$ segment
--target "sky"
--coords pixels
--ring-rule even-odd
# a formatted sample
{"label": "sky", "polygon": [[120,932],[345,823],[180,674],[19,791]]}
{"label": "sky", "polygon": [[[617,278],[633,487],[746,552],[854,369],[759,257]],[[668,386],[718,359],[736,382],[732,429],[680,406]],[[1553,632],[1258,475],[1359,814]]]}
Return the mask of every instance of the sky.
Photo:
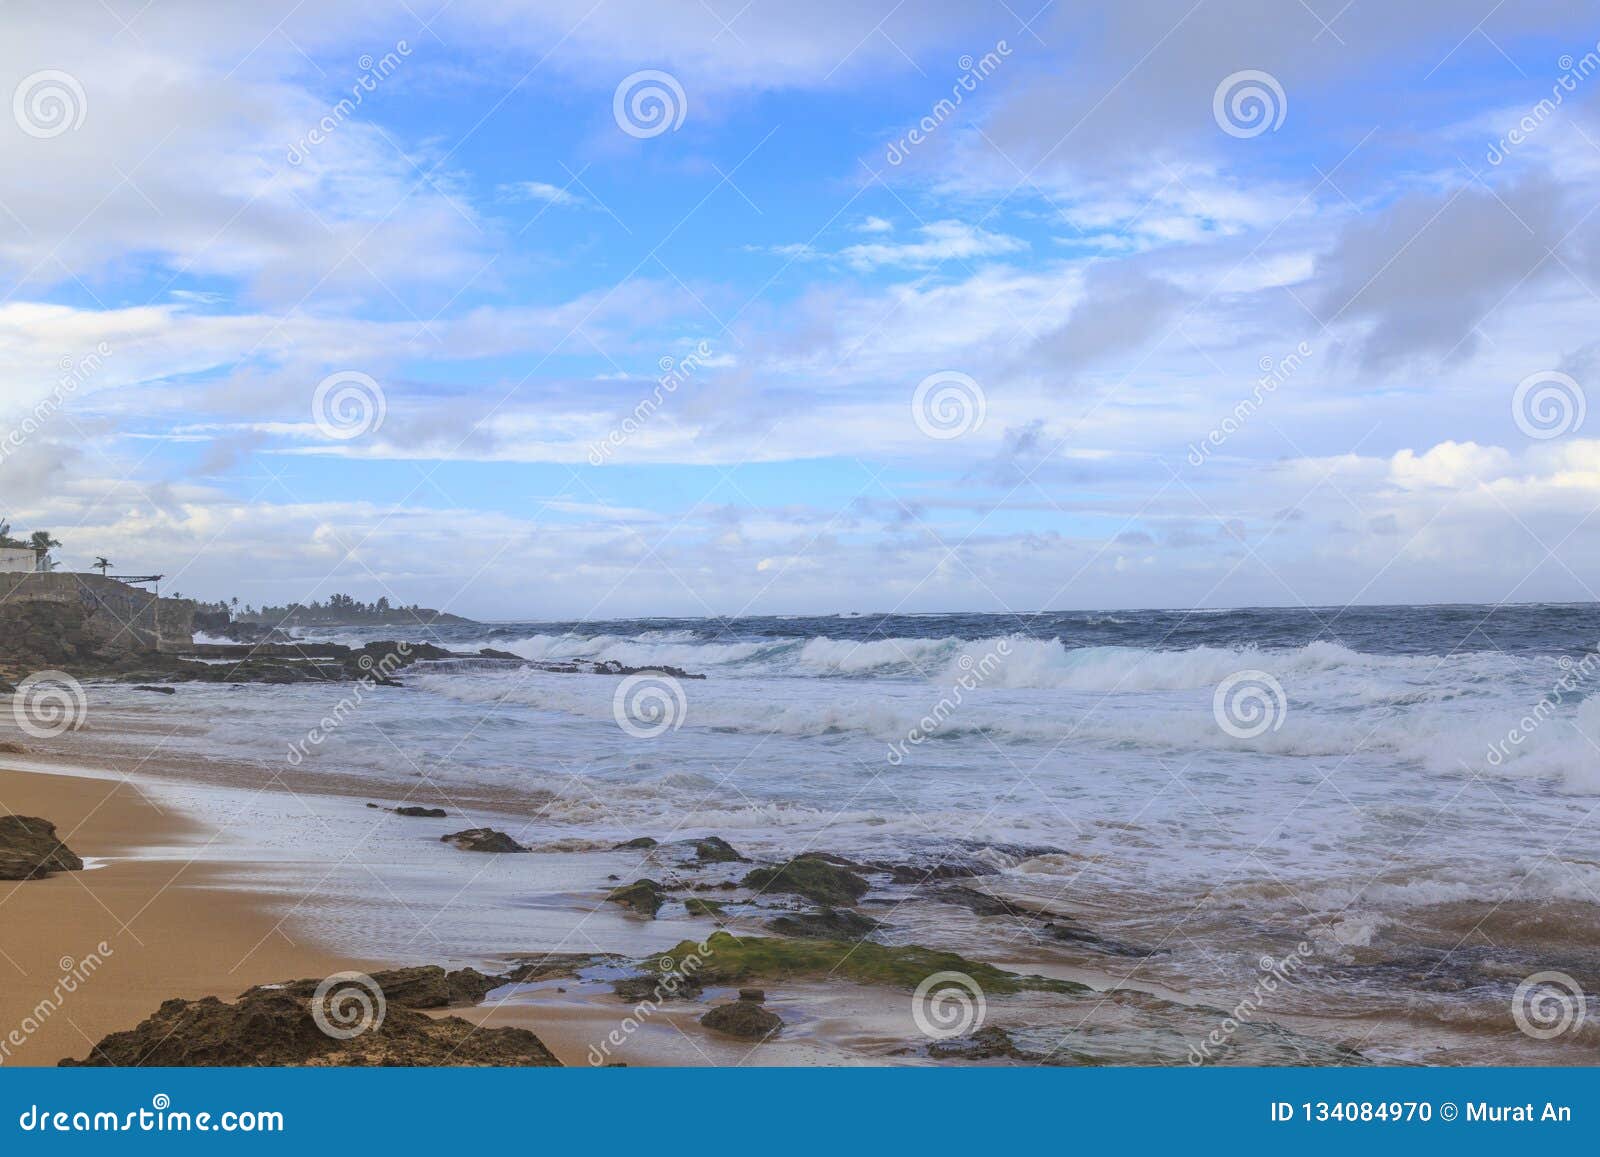
{"label": "sky", "polygon": [[1600,415],[1585,414],[1600,359],[1600,10],[1576,0],[1176,0],[901,0],[543,0],[0,1],[0,383],[0,510],[16,531],[52,530],[63,567],[167,574],[166,591],[259,604],[354,594],[492,619],[1591,600],[1600,578]]}

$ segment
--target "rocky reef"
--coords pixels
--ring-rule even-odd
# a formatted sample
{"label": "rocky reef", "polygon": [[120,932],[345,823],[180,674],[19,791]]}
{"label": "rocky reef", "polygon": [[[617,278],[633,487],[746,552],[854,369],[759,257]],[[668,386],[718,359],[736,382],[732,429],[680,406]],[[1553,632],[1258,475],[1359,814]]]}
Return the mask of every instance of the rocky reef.
{"label": "rocky reef", "polygon": [[[533,1032],[518,1028],[484,1028],[457,1017],[431,1017],[418,1010],[476,1002],[496,983],[471,970],[449,973],[435,966],[376,973],[369,979],[382,996],[382,1009],[368,989],[350,987],[346,1000],[366,993],[366,1004],[317,1007],[316,994],[323,981],[309,979],[248,989],[231,1004],[212,997],[191,1001],[172,999],[133,1029],[107,1035],[81,1060],[63,1059],[61,1066],[121,1067],[400,1066],[556,1066],[560,1064]],[[336,987],[327,999],[338,1002],[342,995]]]}

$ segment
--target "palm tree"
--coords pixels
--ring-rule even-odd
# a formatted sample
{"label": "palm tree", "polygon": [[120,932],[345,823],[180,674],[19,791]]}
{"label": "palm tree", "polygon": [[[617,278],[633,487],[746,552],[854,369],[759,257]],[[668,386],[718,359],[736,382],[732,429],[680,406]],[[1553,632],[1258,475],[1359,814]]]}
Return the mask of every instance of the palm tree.
{"label": "palm tree", "polygon": [[55,570],[57,564],[48,557],[50,550],[63,545],[60,541],[54,539],[48,531],[34,531],[28,544],[36,554],[38,570],[45,571]]}

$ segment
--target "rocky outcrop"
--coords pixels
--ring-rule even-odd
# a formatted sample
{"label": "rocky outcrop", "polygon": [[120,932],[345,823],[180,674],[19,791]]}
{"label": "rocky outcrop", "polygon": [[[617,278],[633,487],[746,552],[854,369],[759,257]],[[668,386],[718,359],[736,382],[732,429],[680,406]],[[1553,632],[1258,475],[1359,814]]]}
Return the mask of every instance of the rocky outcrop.
{"label": "rocky outcrop", "polygon": [[1144,957],[1164,951],[1160,949],[1148,949],[1105,938],[1084,927],[1071,917],[1036,904],[1011,900],[997,894],[966,886],[947,884],[932,893],[939,899],[965,908],[980,916],[1003,916],[1032,929],[1037,936],[1088,948],[1111,955],[1134,957]]}
{"label": "rocky outcrop", "polygon": [[949,952],[913,945],[882,945],[870,940],[851,943],[759,936],[737,937],[719,930],[701,942],[685,941],[637,964],[641,971],[660,975],[664,961],[677,965],[691,959],[696,961],[695,979],[699,984],[740,986],[749,981],[800,978],[830,978],[866,984],[881,984],[912,990],[936,972],[960,972],[971,978],[989,996],[1027,991],[1086,993],[1091,990],[1084,984],[1042,976],[1017,974]]}
{"label": "rocky outcrop", "polygon": [[445,842],[466,851],[493,853],[526,853],[530,849],[514,840],[505,833],[491,828],[475,828],[449,834],[441,837],[441,842]]}
{"label": "rocky outcrop", "polygon": [[699,1020],[702,1025],[724,1035],[747,1041],[764,1041],[779,1033],[785,1024],[778,1015],[765,1008],[757,1001],[742,999],[715,1007]]}
{"label": "rocky outcrop", "polygon": [[635,1004],[645,1001],[661,1002],[669,1000],[689,1000],[698,998],[703,992],[703,986],[691,976],[675,972],[663,975],[649,974],[618,979],[612,983],[613,992],[626,1003]]}
{"label": "rocky outcrop", "polygon": [[[369,979],[382,994],[387,1005],[420,1010],[440,1009],[455,1006],[469,1006],[479,1003],[488,993],[506,982],[503,978],[488,976],[472,968],[449,971],[439,966],[415,966],[372,973]],[[249,989],[244,996],[271,991],[284,991],[297,998],[310,1001],[321,981],[314,978]]]}
{"label": "rocky outcrop", "polygon": [[613,889],[606,897],[607,902],[616,903],[653,919],[666,901],[667,897],[662,885],[656,881],[646,877],[632,883]]}
{"label": "rocky outcrop", "polygon": [[406,817],[425,818],[448,818],[447,810],[440,808],[432,808],[408,805],[394,808],[394,814]]}
{"label": "rocky outcrop", "polygon": [[673,666],[658,666],[632,667],[615,660],[594,661],[590,660],[569,660],[560,662],[526,662],[528,666],[547,673],[576,673],[612,676],[629,676],[645,674],[662,675],[681,680],[705,680],[705,674],[691,673]]}
{"label": "rocky outcrop", "polygon": [[745,862],[746,858],[739,853],[725,840],[716,836],[710,836],[694,841],[695,859],[702,864],[734,862]]}
{"label": "rocky outcrop", "polygon": [[970,1062],[999,1059],[1025,1060],[1028,1056],[1018,1049],[1010,1034],[1003,1028],[991,1025],[980,1028],[969,1036],[935,1042],[927,1048],[929,1056],[937,1059]]}
{"label": "rocky outcrop", "polygon": [[642,836],[614,845],[612,850],[648,850],[658,846],[658,840],[648,836]]}
{"label": "rocky outcrop", "polygon": [[768,921],[765,927],[782,936],[839,941],[861,940],[883,926],[880,922],[851,910],[826,907],[817,912],[783,914]]}
{"label": "rocky outcrop", "polygon": [[42,878],[56,871],[77,871],[83,868],[82,860],[57,839],[55,826],[43,818],[17,815],[0,816],[0,880],[21,880]]}
{"label": "rocky outcrop", "polygon": [[725,905],[721,902],[691,896],[685,898],[683,902],[688,915],[714,918],[720,920],[726,916]]}
{"label": "rocky outcrop", "polygon": [[364,1009],[353,1026],[336,1019],[332,1024],[341,1034],[359,1028],[348,1040],[329,1034],[318,1022],[305,989],[314,991],[318,982],[307,980],[281,986],[250,989],[231,1004],[212,997],[194,1001],[170,1000],[134,1029],[105,1036],[83,1060],[63,1059],[62,1066],[126,1067],[395,1066],[556,1066],[560,1064],[534,1033],[518,1028],[482,1028],[458,1017],[433,1018],[388,998],[381,1017]]}
{"label": "rocky outcrop", "polygon": [[601,954],[577,953],[545,953],[540,955],[511,958],[506,972],[492,979],[499,983],[526,983],[554,978],[575,977],[584,969],[597,966],[618,967],[625,963],[624,958]]}
{"label": "rocky outcrop", "polygon": [[0,573],[0,638],[6,640],[2,666],[22,668],[21,675],[43,669],[74,670],[83,665],[114,665],[186,646],[191,640],[195,604],[189,599],[157,598],[154,593],[105,576],[65,572]]}
{"label": "rocky outcrop", "polygon": [[850,906],[860,900],[869,890],[868,882],[848,867],[820,854],[805,854],[778,866],[757,868],[747,874],[742,881],[745,886],[761,892],[798,894],[819,904],[834,906]]}

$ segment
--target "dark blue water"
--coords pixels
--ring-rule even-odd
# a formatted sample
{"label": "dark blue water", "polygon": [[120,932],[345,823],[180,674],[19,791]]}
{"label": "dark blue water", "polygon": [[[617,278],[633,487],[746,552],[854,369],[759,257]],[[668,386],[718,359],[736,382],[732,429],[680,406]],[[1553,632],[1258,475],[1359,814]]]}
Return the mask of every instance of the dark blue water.
{"label": "dark blue water", "polygon": [[894,638],[979,639],[1009,636],[1059,640],[1066,648],[1114,646],[1156,650],[1185,650],[1196,647],[1294,648],[1318,641],[1336,643],[1368,654],[1433,655],[1497,652],[1514,655],[1577,655],[1600,646],[1600,603],[1298,608],[1250,608],[1220,611],[1144,611],[921,615],[865,614],[854,616],[771,616],[524,622],[438,628],[434,633],[442,640],[465,643],[555,634],[636,636],[646,631],[691,635],[696,642],[723,643],[815,638],[866,641]]}

